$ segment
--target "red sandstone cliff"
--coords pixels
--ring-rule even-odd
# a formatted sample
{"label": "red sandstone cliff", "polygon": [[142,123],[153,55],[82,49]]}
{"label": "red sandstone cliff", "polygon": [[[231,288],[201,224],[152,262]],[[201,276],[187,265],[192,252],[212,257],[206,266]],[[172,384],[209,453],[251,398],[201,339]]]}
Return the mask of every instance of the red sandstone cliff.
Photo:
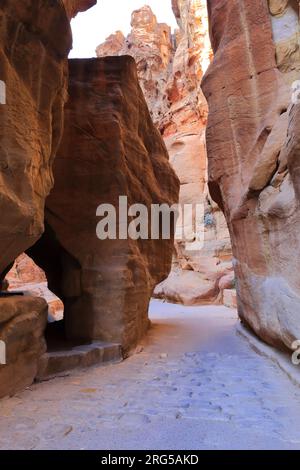
{"label": "red sandstone cliff", "polygon": [[[53,185],[52,165],[61,139],[63,128],[63,110],[67,95],[67,59],[72,43],[70,24],[63,3],[46,0],[29,0],[25,2],[11,0],[0,3],[0,80],[5,83],[5,104],[1,93],[0,116],[0,208],[2,219],[0,230],[1,251],[0,256],[0,284],[17,257],[34,243],[42,235],[44,228],[44,212],[45,200]],[[37,371],[38,359],[45,350],[44,332],[47,320],[47,305],[44,299],[28,296],[24,297],[0,298],[0,340],[6,342],[7,365],[0,365],[0,397],[12,393],[32,383]],[[96,2],[73,2],[72,7],[69,11],[70,16]],[[69,0],[66,6],[69,10],[70,4]]]}
{"label": "red sandstone cliff", "polygon": [[293,81],[299,77],[300,68],[298,38],[300,33],[298,1],[276,0],[226,1],[210,0],[209,5],[210,29],[215,57],[205,77],[203,86],[210,108],[207,133],[210,190],[214,199],[223,209],[230,228],[237,280],[239,315],[262,338],[272,344],[291,348],[292,342],[300,337],[300,324],[298,320],[300,308],[300,280],[298,262],[300,250],[299,177],[299,105],[291,101]]}

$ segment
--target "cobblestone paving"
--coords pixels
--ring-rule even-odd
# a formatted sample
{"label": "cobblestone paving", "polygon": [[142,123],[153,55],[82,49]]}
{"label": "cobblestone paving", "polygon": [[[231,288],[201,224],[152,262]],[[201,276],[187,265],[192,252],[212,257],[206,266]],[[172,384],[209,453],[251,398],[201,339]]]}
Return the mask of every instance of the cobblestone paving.
{"label": "cobblestone paving", "polygon": [[0,449],[246,449],[300,449],[300,390],[272,362],[253,351],[244,339],[236,335],[235,330],[237,319],[234,311],[221,307],[184,307],[153,301],[150,308],[153,325],[146,340],[133,356],[120,364],[81,371],[33,386],[15,397],[0,402]]}

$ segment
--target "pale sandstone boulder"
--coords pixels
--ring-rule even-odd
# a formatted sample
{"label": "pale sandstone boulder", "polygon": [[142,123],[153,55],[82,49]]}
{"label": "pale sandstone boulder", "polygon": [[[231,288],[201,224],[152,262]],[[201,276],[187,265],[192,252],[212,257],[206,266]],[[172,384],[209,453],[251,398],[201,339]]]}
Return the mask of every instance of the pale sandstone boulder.
{"label": "pale sandstone boulder", "polygon": [[219,287],[220,291],[224,291],[226,289],[233,289],[235,285],[235,277],[233,272],[231,272],[228,274],[223,276],[219,281]]}
{"label": "pale sandstone boulder", "polygon": [[203,276],[199,273],[192,271],[179,270],[177,271],[173,269],[168,278],[157,286],[154,292],[154,298],[164,299],[172,303],[176,303],[189,306],[210,304],[216,302],[217,302],[219,292],[217,282],[213,283],[211,281],[203,279]]}
{"label": "pale sandstone boulder", "polygon": [[300,36],[297,2],[270,1],[268,6],[267,2],[260,0],[245,1],[231,0],[223,3],[220,10],[220,1],[212,0],[209,4],[210,28],[215,57],[204,79],[203,87],[209,103],[210,110],[207,133],[209,168],[209,184],[212,196],[224,211],[230,229],[234,255],[240,317],[264,340],[274,345],[290,348],[294,340],[300,338],[300,278],[299,274],[300,232],[298,165],[300,115],[298,106],[291,103],[291,85],[294,79],[300,76],[298,52],[294,51],[294,36]]}
{"label": "pale sandstone boulder", "polygon": [[134,346],[148,328],[148,306],[154,287],[166,277],[170,271],[174,240],[99,240],[96,235],[96,226],[100,219],[96,217],[97,206],[110,203],[118,208],[119,196],[127,196],[129,205],[142,202],[149,208],[152,203],[173,205],[178,199],[179,183],[169,163],[166,149],[160,134],[153,124],[144,98],[138,82],[135,62],[130,56],[69,61],[70,67],[69,100],[65,109],[65,127],[64,136],[54,164],[55,186],[46,202],[46,230],[44,236],[30,251],[30,255],[46,272],[50,289],[64,301],[66,331],[68,338],[88,340],[99,339],[121,343],[125,352]]}
{"label": "pale sandstone boulder", "polygon": [[25,254],[21,254],[16,260],[13,267],[8,274],[6,278],[9,283],[9,287],[12,289],[18,288],[27,285],[25,284],[30,284],[46,282],[46,278],[45,273]]}

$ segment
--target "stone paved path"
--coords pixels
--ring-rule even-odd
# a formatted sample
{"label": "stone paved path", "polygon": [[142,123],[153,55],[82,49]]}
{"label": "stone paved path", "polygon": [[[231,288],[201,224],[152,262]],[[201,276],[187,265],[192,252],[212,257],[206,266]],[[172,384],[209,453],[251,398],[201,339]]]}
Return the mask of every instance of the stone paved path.
{"label": "stone paved path", "polygon": [[77,372],[69,376],[36,385],[15,397],[0,402],[0,449],[241,449],[300,449],[300,390],[269,360],[255,353],[244,340],[235,333],[236,316],[234,311],[221,307],[186,308],[153,301],[151,307],[152,328],[143,346],[138,353],[121,364]]}

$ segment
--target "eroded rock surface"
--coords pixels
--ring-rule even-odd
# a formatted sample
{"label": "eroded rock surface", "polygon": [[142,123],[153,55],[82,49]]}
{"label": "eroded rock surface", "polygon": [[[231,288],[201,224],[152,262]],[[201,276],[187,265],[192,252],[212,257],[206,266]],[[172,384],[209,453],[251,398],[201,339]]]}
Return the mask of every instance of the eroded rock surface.
{"label": "eroded rock surface", "polygon": [[66,59],[71,47],[71,32],[69,22],[62,4],[48,0],[42,0],[23,2],[17,1],[1,2],[0,9],[1,22],[0,33],[0,79],[6,83],[6,105],[0,105],[0,156],[1,172],[0,209],[2,216],[2,222],[0,230],[1,254],[0,259],[0,274],[4,271],[15,259],[42,235],[44,224],[44,207],[45,199],[53,185],[52,164],[61,137],[63,118],[63,108],[66,97]]}
{"label": "eroded rock surface", "polygon": [[181,204],[203,204],[205,208],[204,246],[202,250],[187,250],[185,242],[176,242],[176,249],[173,266],[172,275],[155,289],[155,296],[174,302],[184,303],[188,305],[222,301],[222,296],[219,286],[219,279],[232,270],[230,240],[224,216],[208,194],[207,179],[207,165],[205,141],[205,133],[207,118],[207,104],[200,87],[202,76],[210,61],[211,51],[208,28],[206,1],[191,0],[187,2],[173,0],[173,8],[180,28],[173,34],[167,25],[158,23],[150,7],[146,6],[132,13],[132,31],[126,39],[120,31],[113,34],[96,51],[98,56],[121,55],[127,54],[133,56],[137,64],[139,80],[154,122],[163,136],[170,157],[170,161],[181,182],[180,199]]}
{"label": "eroded rock surface", "polygon": [[132,13],[131,23],[132,29],[130,34],[125,38],[122,32],[118,31],[107,38],[105,42],[97,47],[96,51],[97,57],[102,57],[114,55],[131,55],[135,59],[137,66],[139,80],[153,120],[156,123],[160,122],[163,116],[168,111],[167,82],[171,69],[174,53],[171,29],[167,24],[158,23],[156,17],[149,6],[145,6]]}
{"label": "eroded rock surface", "polygon": [[300,279],[298,265],[300,249],[299,176],[298,165],[300,113],[298,104],[291,102],[292,83],[300,75],[298,38],[299,32],[298,1],[270,1],[254,0],[242,2],[235,0],[223,2],[212,0],[209,4],[211,36],[215,58],[205,77],[203,88],[209,103],[210,110],[207,133],[209,168],[209,186],[214,200],[223,208],[230,228],[237,279],[239,315],[261,337],[269,343],[290,348],[293,341],[300,338]]}
{"label": "eroded rock surface", "polygon": [[7,286],[8,292],[25,292],[28,294],[44,298],[48,304],[48,320],[49,322],[61,320],[63,317],[63,312],[64,308],[61,300],[48,289],[47,279],[44,272],[25,254],[21,254],[16,260],[12,268],[6,276]]}
{"label": "eroded rock surface", "polygon": [[[62,1],[42,0],[11,0],[0,2],[0,78],[1,82],[0,127],[0,210],[2,218],[0,233],[1,252],[0,257],[0,289],[7,288],[7,283],[4,279],[17,257],[32,245],[42,235],[44,228],[44,210],[45,200],[53,185],[52,165],[61,139],[63,127],[63,110],[67,95],[67,59],[72,43],[70,24]],[[6,343],[8,353],[7,364],[0,367],[0,396],[13,393],[31,383],[35,377],[37,361],[45,349],[43,334],[46,325],[47,313],[47,304],[43,299],[22,296],[9,298],[0,297],[0,339]],[[77,2],[79,10],[91,2]]]}
{"label": "eroded rock surface", "polygon": [[65,109],[65,128],[63,140],[54,163],[55,186],[46,202],[46,233],[29,253],[46,272],[50,289],[64,301],[67,338],[88,340],[97,339],[120,342],[126,351],[140,339],[148,327],[148,304],[155,285],[164,279],[170,271],[174,240],[99,240],[96,235],[96,226],[100,219],[96,217],[96,209],[101,203],[119,205],[119,196],[128,196],[128,205],[143,203],[149,208],[152,203],[173,205],[178,199],[179,183],[169,163],[166,149],[160,134],[153,124],[144,98],[138,82],[135,63],[130,56],[98,59],[70,60],[69,100]]}
{"label": "eroded rock surface", "polygon": [[164,115],[161,127],[170,156],[170,160],[181,181],[180,202],[184,204],[198,204],[203,205],[204,218],[203,233],[203,249],[194,248],[185,242],[176,241],[176,255],[174,259],[172,275],[157,288],[156,295],[165,299],[190,305],[223,302],[223,292],[220,282],[221,278],[232,271],[231,250],[229,234],[224,217],[218,207],[210,197],[207,184],[207,161],[205,137],[208,110],[206,101],[200,88],[202,77],[211,59],[211,48],[209,39],[206,1],[198,1],[194,0],[184,1],[173,1],[173,8],[180,29],[176,34],[177,42],[171,74],[169,78],[167,91],[170,105],[168,113]]}
{"label": "eroded rock surface", "polygon": [[5,343],[0,343],[0,352],[3,353],[3,344],[5,344],[5,355],[6,365],[0,361],[0,398],[17,392],[32,384],[37,372],[38,366],[38,360],[42,354],[46,351],[46,345],[44,337],[44,332],[47,321],[47,304],[44,299],[32,297],[14,297],[0,299],[0,341]]}

